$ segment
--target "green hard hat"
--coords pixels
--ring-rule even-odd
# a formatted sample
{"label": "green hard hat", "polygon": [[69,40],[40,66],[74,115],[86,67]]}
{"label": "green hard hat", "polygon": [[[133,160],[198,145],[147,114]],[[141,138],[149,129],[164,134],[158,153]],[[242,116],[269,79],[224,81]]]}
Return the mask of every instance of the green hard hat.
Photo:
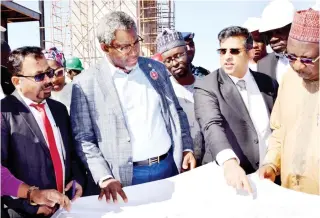
{"label": "green hard hat", "polygon": [[75,57],[72,57],[66,60],[66,68],[69,69],[78,70],[82,71],[84,68],[83,69],[82,64],[79,58]]}

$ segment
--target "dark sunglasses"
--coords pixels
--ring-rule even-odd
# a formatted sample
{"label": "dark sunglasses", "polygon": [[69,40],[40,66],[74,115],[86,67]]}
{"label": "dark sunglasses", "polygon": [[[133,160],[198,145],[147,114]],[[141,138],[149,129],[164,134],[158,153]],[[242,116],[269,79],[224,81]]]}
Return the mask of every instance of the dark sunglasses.
{"label": "dark sunglasses", "polygon": [[[242,50],[244,49],[236,48],[231,48],[230,50],[229,48],[230,54],[235,55],[236,55],[240,54],[241,50]],[[218,49],[217,50],[218,54],[223,55],[225,55],[226,54],[228,49],[222,48]]]}
{"label": "dark sunglasses", "polygon": [[51,69],[45,72],[38,74],[34,76],[27,76],[18,74],[17,77],[34,78],[34,79],[36,82],[40,82],[44,80],[46,74],[49,78],[53,78],[54,76],[59,77],[60,77],[64,76],[65,72],[63,68],[61,68],[57,70]]}
{"label": "dark sunglasses", "polygon": [[303,64],[312,65],[317,61],[319,60],[320,56],[318,56],[318,57],[314,59],[312,58],[308,58],[298,57],[292,54],[285,54],[286,58],[291,62],[296,62],[294,61],[298,60]]}

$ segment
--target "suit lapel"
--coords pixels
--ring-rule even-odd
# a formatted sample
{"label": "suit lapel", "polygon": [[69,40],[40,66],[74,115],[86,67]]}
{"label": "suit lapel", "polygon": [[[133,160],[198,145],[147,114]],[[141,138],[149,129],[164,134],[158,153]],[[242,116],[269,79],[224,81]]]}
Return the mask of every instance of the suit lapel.
{"label": "suit lapel", "polygon": [[45,139],[37,122],[28,107],[17,92],[16,90],[12,95],[16,97],[18,101],[16,101],[16,105],[19,112],[25,122],[25,123],[29,128],[30,130],[39,141],[41,143],[39,143],[47,156],[50,157],[50,152],[47,144]]}
{"label": "suit lapel", "polygon": [[219,69],[219,81],[221,85],[221,92],[226,102],[234,111],[238,116],[246,121],[253,130],[255,130],[253,123],[251,119],[248,111],[244,102],[243,101],[241,96],[236,86],[226,73],[221,69]]}
{"label": "suit lapel", "polygon": [[116,116],[120,118],[125,124],[125,121],[121,105],[117,91],[115,86],[113,80],[112,76],[110,72],[110,69],[106,60],[102,60],[100,63],[99,68],[97,72],[97,81],[101,89],[105,99],[111,107],[113,110]]}
{"label": "suit lapel", "polygon": [[[163,90],[159,87],[161,87],[161,83],[159,82],[160,78],[161,80],[159,72],[158,72],[154,69],[154,65],[153,67],[151,63],[152,62],[148,63],[140,57],[139,60],[139,66],[142,71],[145,75],[151,84],[158,93],[160,95],[162,95],[161,90]],[[153,72],[155,73],[153,77],[151,77],[151,73]]]}
{"label": "suit lapel", "polygon": [[168,126],[169,126],[170,118],[169,106],[167,100],[169,100],[170,99],[166,98],[166,94],[165,92],[166,88],[162,86],[167,85],[163,83],[163,79],[161,75],[163,72],[158,71],[157,67],[152,65],[152,63],[146,59],[139,57],[139,66],[142,71],[145,75],[155,90],[159,95],[161,100],[160,102],[163,115],[163,117],[167,125]]}

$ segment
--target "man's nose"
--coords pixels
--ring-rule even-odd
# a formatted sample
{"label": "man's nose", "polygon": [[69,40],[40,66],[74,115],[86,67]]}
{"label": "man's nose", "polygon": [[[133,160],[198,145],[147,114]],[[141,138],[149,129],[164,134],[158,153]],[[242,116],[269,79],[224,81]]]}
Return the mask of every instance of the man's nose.
{"label": "man's nose", "polygon": [[298,60],[294,61],[292,64],[293,69],[298,72],[300,72],[306,68],[306,65],[300,62],[299,58]]}
{"label": "man's nose", "polygon": [[52,82],[55,78],[55,77],[54,75],[51,79],[46,73],[43,81],[46,82]]}

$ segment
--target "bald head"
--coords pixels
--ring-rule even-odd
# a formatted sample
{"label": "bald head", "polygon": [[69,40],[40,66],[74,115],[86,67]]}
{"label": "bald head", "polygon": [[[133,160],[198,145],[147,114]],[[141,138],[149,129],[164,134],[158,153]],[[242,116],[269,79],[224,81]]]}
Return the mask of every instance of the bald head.
{"label": "bald head", "polygon": [[4,40],[1,39],[1,64],[2,66],[6,66],[7,67],[8,58],[11,51],[9,44]]}

